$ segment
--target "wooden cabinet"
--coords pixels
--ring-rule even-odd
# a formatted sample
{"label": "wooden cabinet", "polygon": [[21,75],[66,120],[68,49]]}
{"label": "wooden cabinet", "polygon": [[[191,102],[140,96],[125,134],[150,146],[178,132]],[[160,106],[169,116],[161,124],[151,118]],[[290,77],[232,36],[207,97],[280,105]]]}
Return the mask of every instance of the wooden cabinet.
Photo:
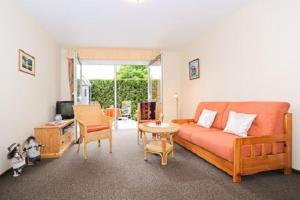
{"label": "wooden cabinet", "polygon": [[70,120],[64,120],[62,124],[56,125],[54,126],[50,125],[43,125],[35,128],[34,131],[36,139],[38,143],[45,146],[41,148],[41,157],[44,158],[59,158],[70,145],[72,144],[73,140],[73,133],[74,127],[73,129],[74,120],[72,119]]}

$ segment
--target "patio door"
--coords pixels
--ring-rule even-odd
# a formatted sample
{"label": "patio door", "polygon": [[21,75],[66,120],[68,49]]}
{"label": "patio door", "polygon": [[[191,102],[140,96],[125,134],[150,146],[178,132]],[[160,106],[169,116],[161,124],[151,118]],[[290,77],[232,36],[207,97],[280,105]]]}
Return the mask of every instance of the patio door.
{"label": "patio door", "polygon": [[148,70],[149,70],[148,73],[148,99],[150,100],[154,100],[162,103],[162,70],[161,59],[161,55],[159,55],[153,60],[149,63]]}
{"label": "patio door", "polygon": [[[74,53],[73,61],[74,60],[73,76],[74,94],[73,92],[74,100],[74,104],[81,104],[82,98],[82,76],[83,78],[82,69],[82,64],[80,59],[77,53]],[[76,124],[74,127],[74,141],[77,143],[79,139],[80,135],[79,127],[77,123],[77,122],[74,123]]]}
{"label": "patio door", "polygon": [[[116,66],[112,64],[106,64],[90,63],[86,61],[83,61],[82,71],[83,81],[86,79],[89,83],[91,87],[90,90],[90,103],[100,103],[102,109],[105,114],[115,119],[114,122],[114,126],[117,127],[117,119],[120,114],[117,108],[116,95]],[[84,101],[83,103],[87,104]]]}
{"label": "patio door", "polygon": [[76,52],[74,55],[74,87],[74,104],[80,104],[81,102],[81,91],[82,73],[82,64],[80,59]]}
{"label": "patio door", "polygon": [[130,62],[126,64],[117,65],[117,69],[116,74],[117,83],[116,90],[117,94],[116,98],[117,104],[120,114],[118,118],[118,129],[134,129],[137,127],[136,116],[137,109],[137,105],[140,101],[144,101],[148,99],[148,74],[149,70],[148,67],[147,62]]}
{"label": "patio door", "polygon": [[82,96],[84,93],[82,89],[85,78],[90,82],[91,87],[90,94],[90,103],[99,102],[106,115],[114,118],[114,128],[118,129],[129,129],[136,128],[136,123],[135,118],[138,102],[148,100],[154,100],[162,102],[162,76],[160,56],[159,56],[150,63],[144,61],[138,62],[123,62],[113,63],[108,61],[98,62],[84,60],[82,65],[79,58],[78,59],[76,72],[77,76],[73,83],[76,84],[75,98],[77,103],[84,103]]}

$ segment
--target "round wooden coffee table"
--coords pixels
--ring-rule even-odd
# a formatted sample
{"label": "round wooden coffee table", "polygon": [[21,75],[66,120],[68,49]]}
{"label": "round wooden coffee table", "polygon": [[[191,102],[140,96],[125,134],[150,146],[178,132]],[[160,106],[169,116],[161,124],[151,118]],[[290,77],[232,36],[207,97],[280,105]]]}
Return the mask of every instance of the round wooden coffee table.
{"label": "round wooden coffee table", "polygon": [[[144,160],[147,160],[147,152],[157,154],[161,156],[161,164],[163,165],[167,165],[167,157],[170,152],[172,157],[174,157],[174,145],[173,136],[179,129],[178,125],[174,124],[164,123],[158,126],[154,123],[144,123],[139,125],[139,129],[140,129],[144,137]],[[147,136],[147,133],[155,134],[159,136],[160,140],[155,137],[151,138],[153,140],[148,142]],[[167,141],[169,137],[170,141]]]}

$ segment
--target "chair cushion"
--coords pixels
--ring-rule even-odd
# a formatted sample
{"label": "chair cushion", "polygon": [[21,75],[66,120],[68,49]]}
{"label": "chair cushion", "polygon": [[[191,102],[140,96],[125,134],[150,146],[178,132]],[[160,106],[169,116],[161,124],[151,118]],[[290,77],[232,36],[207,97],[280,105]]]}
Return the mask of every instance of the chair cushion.
{"label": "chair cushion", "polygon": [[[210,152],[215,154],[231,162],[233,162],[233,148],[235,139],[239,137],[239,136],[224,132],[220,130],[218,131],[202,131],[198,133],[193,133],[190,138],[191,142],[209,151]],[[249,145],[244,145],[246,146],[242,146],[242,148],[241,153],[243,157],[249,157],[251,154],[251,146]],[[276,152],[279,153],[283,152],[284,147],[283,143],[278,143],[276,146]],[[266,154],[271,154],[272,150],[272,148],[271,144],[266,144],[265,146],[265,150]],[[256,155],[261,155],[261,145],[256,145]]]}
{"label": "chair cushion", "polygon": [[177,136],[178,136],[190,142],[191,142],[191,138],[192,134],[202,134],[200,133],[204,132],[219,131],[219,129],[213,128],[208,128],[200,127],[199,125],[195,124],[187,124],[179,127],[179,132],[178,130]]}
{"label": "chair cushion", "polygon": [[214,121],[211,127],[213,128],[217,128],[221,129],[222,127],[222,122],[223,114],[228,104],[228,102],[203,102],[199,103],[194,116],[194,122],[197,123],[201,114],[204,108],[205,109],[212,110],[217,112],[216,116],[215,117]]}
{"label": "chair cushion", "polygon": [[91,125],[87,126],[87,131],[88,133],[93,132],[100,131],[105,129],[109,129],[109,126],[105,125]]}
{"label": "chair cushion", "polygon": [[256,117],[251,126],[248,132],[248,135],[253,136],[260,136],[265,135],[280,134],[284,133],[283,121],[284,119],[284,114],[288,112],[290,104],[286,102],[232,102],[234,103],[229,103],[223,115],[222,125],[221,129],[224,129],[228,120],[229,112],[232,111],[249,114],[256,114]]}

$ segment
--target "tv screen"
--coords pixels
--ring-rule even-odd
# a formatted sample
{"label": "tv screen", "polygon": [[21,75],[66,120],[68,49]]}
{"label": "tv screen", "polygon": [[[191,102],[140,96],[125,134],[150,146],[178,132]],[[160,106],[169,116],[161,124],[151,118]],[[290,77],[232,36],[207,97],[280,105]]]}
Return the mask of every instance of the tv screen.
{"label": "tv screen", "polygon": [[74,118],[74,114],[73,109],[74,102],[72,101],[57,101],[56,104],[56,114],[61,114],[63,120],[64,119],[70,119]]}

